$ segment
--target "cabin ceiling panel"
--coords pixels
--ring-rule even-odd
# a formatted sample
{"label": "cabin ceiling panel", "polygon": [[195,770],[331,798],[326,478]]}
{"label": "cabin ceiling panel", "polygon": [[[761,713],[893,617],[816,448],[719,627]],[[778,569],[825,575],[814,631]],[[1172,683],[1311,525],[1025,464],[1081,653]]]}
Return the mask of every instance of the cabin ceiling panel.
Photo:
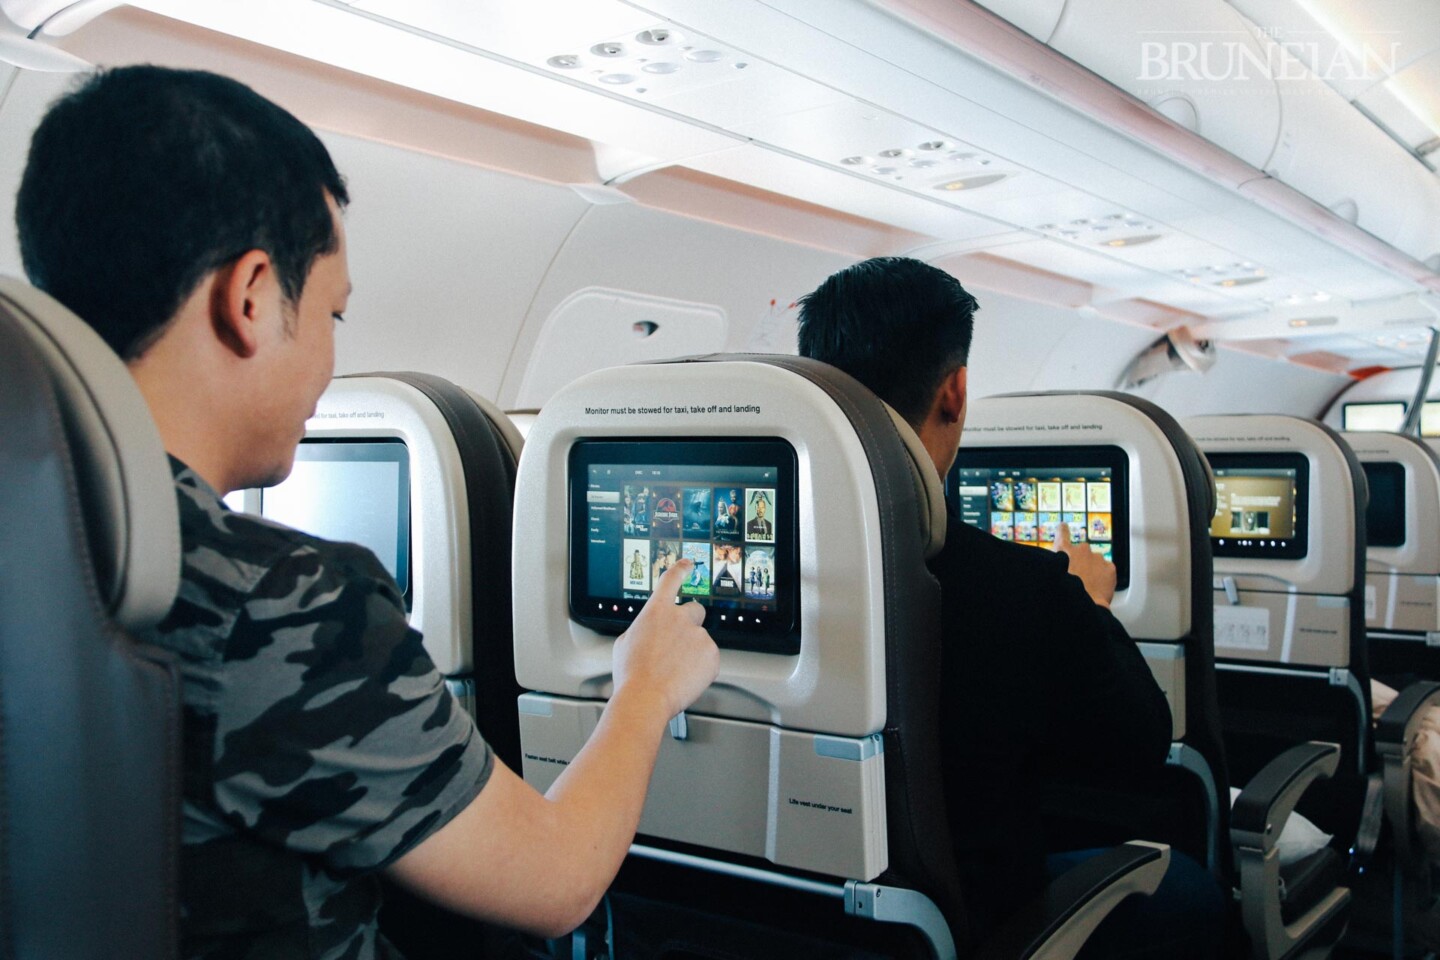
{"label": "cabin ceiling panel", "polygon": [[[243,4],[189,0],[130,0],[136,7],[445,98],[604,143],[614,143],[661,160],[695,155],[732,146],[738,138],[678,118],[637,108],[622,98],[601,94],[583,85],[564,82],[542,68],[457,45],[443,35],[426,35],[367,10],[316,2],[295,3],[290,0],[250,0]],[[540,21],[531,28],[544,32],[543,8],[539,4],[511,5]]]}
{"label": "cabin ceiling panel", "polygon": [[352,202],[346,214],[350,269],[355,288],[345,322],[336,332],[337,372],[415,369],[443,376],[491,398],[496,397],[528,307],[542,281],[546,267],[588,205],[568,189],[456,163],[350,137],[327,134],[323,138],[348,182]]}
{"label": "cabin ceiling panel", "polygon": [[1318,416],[1332,397],[1350,381],[1344,374],[1289,364],[1280,364],[1266,357],[1222,346],[1217,351],[1216,364],[1205,373],[1179,372],[1159,377],[1132,392],[1153,401],[1177,418],[1201,415],[1255,413],[1281,413],[1305,416]]}
{"label": "cabin ceiling panel", "polygon": [[1223,289],[1209,284],[1194,284],[1179,276],[1155,273],[1095,252],[1047,239],[1008,245],[998,252],[1000,256],[1064,275],[1079,278],[1093,284],[1201,314],[1221,314],[1245,308],[1243,304],[1237,305]]}
{"label": "cabin ceiling panel", "polygon": [[[974,397],[1034,389],[1111,389],[1135,353],[1156,339],[1154,330],[1120,324],[1060,307],[988,289],[974,289],[978,303],[969,368],[969,389]],[[955,265],[957,274],[964,283],[963,260]]]}
{"label": "cabin ceiling panel", "polygon": [[17,70],[0,65],[0,91],[4,91],[0,104],[0,274],[24,278],[15,224],[14,205],[27,157],[32,133],[51,102],[71,87],[74,75]]}
{"label": "cabin ceiling panel", "polygon": [[[743,349],[759,321],[785,309],[793,300],[818,286],[829,274],[854,261],[851,255],[816,249],[631,204],[591,207],[554,258],[528,312],[500,397],[506,408],[542,405],[559,369],[570,379],[603,366],[655,357],[642,338],[597,312],[593,337],[576,335],[558,343],[543,359],[553,368],[527,388],[525,373],[540,342],[556,343],[543,333],[576,291],[599,288],[662,301],[716,308],[727,320],[721,349]],[[717,345],[704,336],[691,339],[681,338],[666,345],[675,356],[715,349]],[[574,330],[575,317],[563,318],[568,330]]]}
{"label": "cabin ceiling panel", "polygon": [[953,240],[1010,234],[1010,225],[966,212],[938,200],[933,200],[891,187],[879,189],[860,175],[814,165],[805,159],[783,154],[754,144],[687,160],[685,167],[751,185],[933,237]]}

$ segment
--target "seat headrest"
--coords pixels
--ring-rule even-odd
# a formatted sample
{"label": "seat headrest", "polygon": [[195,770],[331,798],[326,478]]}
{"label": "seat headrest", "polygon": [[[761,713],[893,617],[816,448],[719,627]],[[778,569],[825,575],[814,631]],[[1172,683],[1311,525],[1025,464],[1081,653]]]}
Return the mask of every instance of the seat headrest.
{"label": "seat headrest", "polygon": [[139,630],[159,622],[170,610],[179,587],[181,552],[176,494],[162,441],[142,395],[121,360],[91,328],[51,297],[17,280],[0,277],[0,322],[15,324],[36,343],[52,376],[73,458],[90,551],[101,596],[111,616],[126,630]]}
{"label": "seat headrest", "polygon": [[518,463],[523,447],[523,436],[511,419],[502,409],[488,399],[473,391],[467,390],[467,394],[486,416],[505,443],[513,459]]}
{"label": "seat headrest", "polygon": [[917,434],[907,421],[887,403],[885,406],[909,455],[912,476],[915,481],[921,516],[921,537],[925,547],[925,559],[929,560],[938,554],[944,547],[948,522],[942,481],[934,466],[934,462]]}

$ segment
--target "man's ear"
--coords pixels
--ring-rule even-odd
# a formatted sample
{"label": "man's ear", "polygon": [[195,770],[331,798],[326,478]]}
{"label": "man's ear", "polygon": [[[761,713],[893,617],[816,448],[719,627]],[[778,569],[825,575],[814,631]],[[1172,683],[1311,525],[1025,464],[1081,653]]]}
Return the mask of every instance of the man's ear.
{"label": "man's ear", "polygon": [[947,423],[955,423],[963,421],[968,400],[968,368],[962,365],[942,380],[938,398],[939,410]]}
{"label": "man's ear", "polygon": [[216,270],[211,281],[211,322],[217,338],[241,359],[253,357],[258,350],[262,325],[271,319],[270,313],[279,308],[279,285],[274,265],[268,253],[255,248]]}

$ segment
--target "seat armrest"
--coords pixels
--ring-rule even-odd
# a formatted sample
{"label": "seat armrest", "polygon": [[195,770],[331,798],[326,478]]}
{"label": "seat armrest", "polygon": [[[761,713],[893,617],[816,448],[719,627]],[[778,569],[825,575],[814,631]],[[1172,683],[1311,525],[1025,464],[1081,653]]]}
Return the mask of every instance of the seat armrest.
{"label": "seat armrest", "polygon": [[1069,960],[1082,948],[1094,929],[1122,901],[1132,894],[1150,895],[1157,889],[1169,866],[1170,852],[1168,845],[1133,840],[1080,863],[1052,882],[1040,897],[1026,905],[981,946],[975,960]]}
{"label": "seat armrest", "polygon": [[1337,936],[1343,927],[1341,914],[1351,900],[1348,888],[1336,886],[1291,924],[1284,924],[1277,842],[1283,827],[1306,789],[1316,780],[1332,776],[1340,761],[1340,748],[1334,744],[1313,741],[1290,748],[1270,762],[1250,780],[1232,806],[1231,841],[1239,870],[1242,919],[1251,943],[1252,957],[1258,960],[1276,960],[1293,955],[1303,945],[1315,946]]}
{"label": "seat armrest", "polygon": [[1340,750],[1335,744],[1313,741],[1290,748],[1271,761],[1248,782],[1232,806],[1231,821],[1231,841],[1234,848],[1249,847],[1267,853],[1273,849],[1285,822],[1293,811],[1302,794],[1314,780],[1332,776],[1338,766]]}
{"label": "seat armrest", "polygon": [[1425,708],[1440,704],[1440,682],[1417,682],[1405,688],[1384,712],[1376,725],[1376,743],[1383,767],[1383,805],[1385,817],[1390,826],[1395,855],[1402,869],[1418,883],[1425,882],[1429,879],[1425,853],[1415,833],[1414,820],[1415,807],[1412,798],[1412,772],[1405,756],[1409,730]]}
{"label": "seat armrest", "polygon": [[1399,693],[1377,722],[1375,730],[1376,745],[1381,753],[1396,752],[1403,754],[1408,726],[1423,708],[1440,702],[1440,683],[1424,681],[1412,684]]}

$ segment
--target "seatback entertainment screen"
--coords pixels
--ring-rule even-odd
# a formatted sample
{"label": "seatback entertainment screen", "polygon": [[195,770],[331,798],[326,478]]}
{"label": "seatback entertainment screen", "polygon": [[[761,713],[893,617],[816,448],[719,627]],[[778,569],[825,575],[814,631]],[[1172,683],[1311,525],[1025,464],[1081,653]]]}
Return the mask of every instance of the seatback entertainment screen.
{"label": "seatback entertainment screen", "polygon": [[403,441],[382,439],[351,440],[307,439],[298,446],[293,470],[284,482],[261,491],[261,516],[325,539],[358,543],[373,551],[404,592],[408,604],[410,597],[410,479],[408,451]]}
{"label": "seatback entertainment screen", "polygon": [[721,647],[792,655],[798,653],[799,574],[796,460],[793,448],[785,440],[676,440],[632,441],[586,440],[575,443],[570,453],[570,608],[573,619],[603,632],[620,633],[632,622],[663,573],[682,558],[695,564],[680,593],[707,606],[706,628]]}
{"label": "seatback entertainment screen", "polygon": [[1116,446],[1074,447],[988,447],[968,449],[962,446],[947,481],[947,495],[961,520],[1005,540],[1048,549],[1053,547],[1061,523],[1068,527],[1072,543],[1085,544],[1115,564],[1118,590],[1129,587],[1129,546],[1128,457]]}
{"label": "seatback entertainment screen", "polygon": [[1362,466],[1368,480],[1369,498],[1366,516],[1367,546],[1384,547],[1398,547],[1404,545],[1406,538],[1405,469],[1400,462],[1363,462]]}
{"label": "seatback entertainment screen", "polygon": [[1308,554],[1308,459],[1302,454],[1207,453],[1216,482],[1216,510],[1210,529],[1213,554],[1219,557],[1250,557],[1284,559],[1300,559]]}

